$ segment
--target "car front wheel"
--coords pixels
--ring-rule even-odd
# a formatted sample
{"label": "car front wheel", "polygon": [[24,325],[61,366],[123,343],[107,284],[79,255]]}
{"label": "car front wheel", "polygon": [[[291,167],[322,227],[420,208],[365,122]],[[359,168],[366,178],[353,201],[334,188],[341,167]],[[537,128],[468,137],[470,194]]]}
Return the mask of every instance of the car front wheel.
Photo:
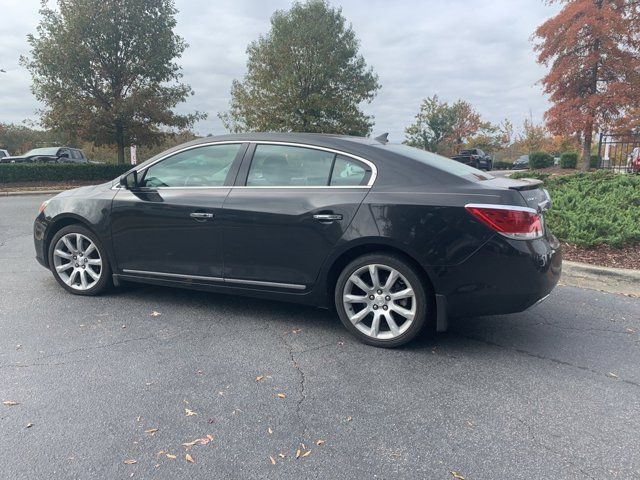
{"label": "car front wheel", "polygon": [[391,348],[406,344],[417,336],[426,324],[428,304],[425,289],[418,275],[411,266],[400,257],[383,254],[372,254],[360,257],[345,267],[338,279],[335,290],[335,304],[339,317],[347,329],[363,342],[374,346]]}
{"label": "car front wheel", "polygon": [[61,286],[71,293],[79,295],[97,295],[106,290],[111,284],[111,272],[105,249],[94,233],[80,225],[71,225],[63,228],[55,234],[49,246],[49,266],[55,278]]}

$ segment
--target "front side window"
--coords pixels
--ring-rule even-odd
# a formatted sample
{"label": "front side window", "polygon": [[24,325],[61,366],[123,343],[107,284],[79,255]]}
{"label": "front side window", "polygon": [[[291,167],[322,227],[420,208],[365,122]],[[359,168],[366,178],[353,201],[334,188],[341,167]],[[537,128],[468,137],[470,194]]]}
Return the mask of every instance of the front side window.
{"label": "front side window", "polygon": [[257,145],[248,174],[246,186],[327,186],[335,154],[329,152],[301,147],[278,145]]}
{"label": "front side window", "polygon": [[140,186],[153,188],[160,187],[187,187],[198,186],[202,187],[223,186],[229,171],[241,147],[241,144],[224,144],[220,145],[212,145],[193,148],[176,154],[153,165],[147,169]]}

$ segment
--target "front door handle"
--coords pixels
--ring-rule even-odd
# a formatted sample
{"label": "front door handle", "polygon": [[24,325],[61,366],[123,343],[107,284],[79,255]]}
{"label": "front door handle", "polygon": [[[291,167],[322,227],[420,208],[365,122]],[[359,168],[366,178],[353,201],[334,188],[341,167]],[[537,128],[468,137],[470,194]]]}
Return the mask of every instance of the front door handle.
{"label": "front door handle", "polygon": [[191,214],[190,212],[190,217],[197,220],[203,220],[210,219],[214,218],[214,214],[210,213],[200,212],[192,212]]}
{"label": "front door handle", "polygon": [[312,217],[316,220],[329,223],[335,221],[339,221],[343,219],[343,215],[339,214],[316,214]]}

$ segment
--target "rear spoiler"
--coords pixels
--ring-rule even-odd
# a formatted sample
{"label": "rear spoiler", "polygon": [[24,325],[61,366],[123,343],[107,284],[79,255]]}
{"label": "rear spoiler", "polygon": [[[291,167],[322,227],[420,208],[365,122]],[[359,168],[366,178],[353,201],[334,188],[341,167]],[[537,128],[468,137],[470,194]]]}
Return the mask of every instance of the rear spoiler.
{"label": "rear spoiler", "polygon": [[528,190],[532,190],[538,188],[543,185],[543,181],[536,179],[522,178],[524,179],[518,179],[518,181],[523,183],[516,185],[511,185],[507,188],[514,190],[521,191]]}

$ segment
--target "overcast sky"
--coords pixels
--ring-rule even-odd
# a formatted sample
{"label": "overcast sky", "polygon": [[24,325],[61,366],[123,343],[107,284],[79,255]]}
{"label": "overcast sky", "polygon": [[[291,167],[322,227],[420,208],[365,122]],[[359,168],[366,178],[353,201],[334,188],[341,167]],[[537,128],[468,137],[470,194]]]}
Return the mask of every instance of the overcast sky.
{"label": "overcast sky", "polygon": [[[361,43],[361,53],[378,74],[382,88],[372,103],[364,106],[366,112],[375,116],[374,134],[390,132],[392,141],[402,141],[404,128],[411,123],[422,99],[435,93],[445,100],[465,99],[472,103],[485,119],[495,122],[507,117],[518,127],[530,113],[535,121],[541,121],[548,104],[538,83],[545,70],[536,63],[530,39],[536,27],[556,12],[557,7],[546,6],[542,0],[345,0],[331,0],[332,5],[342,7],[345,16],[352,24]],[[195,127],[200,134],[225,132],[216,114],[227,109],[231,81],[244,75],[246,60],[245,50],[249,42],[268,31],[270,17],[274,10],[291,6],[290,0],[176,0],[178,15],[178,32],[190,45],[182,59],[185,80],[196,92],[188,102],[179,107],[179,111],[200,110],[210,116]],[[21,122],[26,119],[37,119],[35,111],[39,106],[30,91],[30,76],[18,62],[19,55],[28,53],[26,34],[34,31],[38,20],[39,0],[2,0],[2,26],[0,30],[0,67],[7,73],[0,73],[0,122]]]}

